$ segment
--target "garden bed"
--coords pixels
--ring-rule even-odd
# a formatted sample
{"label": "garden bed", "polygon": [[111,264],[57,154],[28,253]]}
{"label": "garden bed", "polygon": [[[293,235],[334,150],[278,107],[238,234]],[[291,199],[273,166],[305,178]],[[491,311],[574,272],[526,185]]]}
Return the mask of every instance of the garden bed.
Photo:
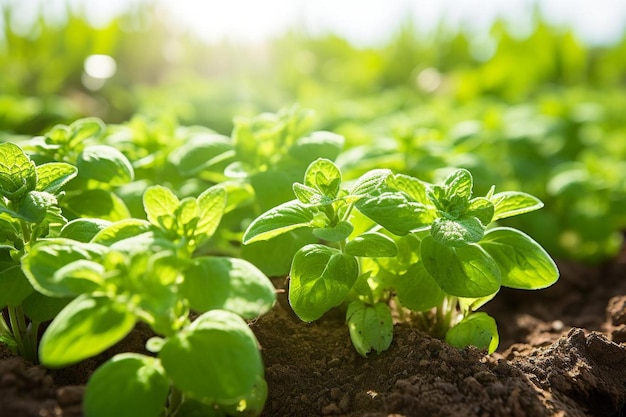
{"label": "garden bed", "polygon": [[[280,292],[276,306],[251,325],[261,345],[269,391],[264,416],[464,416],[623,416],[626,410],[626,346],[618,343],[626,341],[626,251],[614,261],[594,267],[568,262],[558,262],[562,277],[553,287],[535,292],[502,289],[501,294],[484,308],[497,320],[501,339],[499,351],[489,356],[474,349],[458,350],[430,337],[405,324],[396,325],[392,347],[384,353],[363,358],[353,349],[341,310],[333,310],[316,323],[304,324],[291,312],[284,292]],[[47,371],[11,356],[3,347],[0,354],[0,415],[13,417],[32,416],[82,416],[80,405],[85,382],[91,371],[113,354],[122,351],[143,351],[143,344],[150,335],[149,330],[140,326],[121,343],[103,354],[75,366],[55,371]],[[280,291],[285,284],[281,281],[274,281]]]}

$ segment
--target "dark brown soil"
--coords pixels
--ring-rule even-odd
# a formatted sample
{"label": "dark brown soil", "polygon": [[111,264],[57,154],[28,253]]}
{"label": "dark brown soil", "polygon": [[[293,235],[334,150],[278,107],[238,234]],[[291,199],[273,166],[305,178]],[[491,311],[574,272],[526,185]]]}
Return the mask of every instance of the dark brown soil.
{"label": "dark brown soil", "polygon": [[[593,267],[560,262],[561,280],[551,288],[535,292],[504,290],[484,309],[498,321],[501,340],[500,349],[492,355],[473,349],[455,349],[405,324],[396,325],[393,344],[388,351],[363,358],[352,348],[341,310],[333,310],[321,320],[311,324],[301,323],[290,310],[284,293],[279,293],[279,301],[272,311],[251,324],[261,346],[266,368],[269,396],[263,416],[366,416],[370,417],[431,416],[576,416],[626,417],[626,251],[615,262]],[[80,407],[85,382],[91,372],[108,357],[119,351],[141,351],[150,332],[141,327],[114,349],[81,365],[58,371],[48,371],[30,365],[0,349],[0,417],[83,416]]]}

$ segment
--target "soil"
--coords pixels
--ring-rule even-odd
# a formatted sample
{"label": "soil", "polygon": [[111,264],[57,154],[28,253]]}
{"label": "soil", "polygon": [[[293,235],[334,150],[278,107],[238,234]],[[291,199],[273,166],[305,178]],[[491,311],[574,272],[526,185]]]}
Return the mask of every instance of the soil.
{"label": "soil", "polygon": [[[290,310],[282,282],[277,281],[279,301],[271,311],[250,324],[260,343],[270,393],[262,416],[355,416],[378,417],[447,416],[534,416],[589,416],[626,417],[626,249],[617,259],[604,265],[588,266],[570,262],[558,262],[562,276],[556,285],[541,291],[504,290],[483,309],[498,321],[501,340],[499,350],[491,355],[473,348],[458,350],[405,324],[397,324],[389,351],[364,358],[357,354],[350,342],[342,310],[332,310],[319,321],[309,324],[301,322]],[[51,371],[25,362],[0,348],[0,417],[80,417],[84,384],[93,370],[113,354],[124,351],[142,352],[145,342],[150,336],[150,330],[140,325],[130,336],[110,350],[77,366]]]}

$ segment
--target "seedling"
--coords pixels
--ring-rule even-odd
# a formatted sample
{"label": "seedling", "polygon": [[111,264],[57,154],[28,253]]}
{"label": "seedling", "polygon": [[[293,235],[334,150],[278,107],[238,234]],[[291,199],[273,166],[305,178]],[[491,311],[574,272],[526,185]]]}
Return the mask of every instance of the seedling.
{"label": "seedling", "polygon": [[[88,383],[84,406],[88,416],[140,416],[151,417],[181,415],[181,407],[189,412],[192,407],[203,412],[232,409],[244,410],[252,416],[261,412],[266,393],[262,364],[255,337],[243,319],[251,319],[268,310],[274,302],[274,288],[265,275],[251,264],[241,259],[211,256],[195,256],[195,250],[213,235],[225,211],[226,191],[218,185],[208,189],[196,198],[188,197],[180,200],[167,188],[159,186],[148,187],[142,199],[148,220],[128,219],[112,223],[103,228],[92,227],[88,221],[62,230],[61,237],[38,242],[23,259],[23,268],[30,282],[38,291],[51,297],[73,297],[72,301],[56,316],[42,337],[39,358],[48,367],[60,367],[75,363],[97,354],[118,342],[132,330],[138,320],[149,324],[157,335],[149,341],[147,347],[156,357],[137,354],[123,354],[115,356],[96,371]],[[194,321],[189,318],[191,310],[199,315]]]}
{"label": "seedling", "polygon": [[558,277],[558,269],[548,254],[530,237],[512,228],[490,227],[495,220],[539,209],[543,203],[530,195],[519,192],[494,193],[493,187],[485,197],[472,197],[473,179],[467,170],[456,170],[440,185],[428,184],[416,178],[382,169],[372,170],[361,176],[349,190],[342,188],[341,172],[330,160],[317,159],[306,170],[303,184],[295,183],[293,189],[297,198],[271,209],[255,219],[244,234],[243,244],[266,240],[302,228],[310,229],[319,242],[302,247],[291,260],[289,300],[295,313],[304,321],[315,321],[331,308],[347,303],[347,320],[352,341],[358,352],[365,355],[372,349],[380,352],[388,348],[392,339],[392,304],[403,314],[407,308],[419,326],[455,346],[475,345],[493,352],[499,343],[494,319],[476,310],[495,295],[502,286],[526,289],[549,287]]}

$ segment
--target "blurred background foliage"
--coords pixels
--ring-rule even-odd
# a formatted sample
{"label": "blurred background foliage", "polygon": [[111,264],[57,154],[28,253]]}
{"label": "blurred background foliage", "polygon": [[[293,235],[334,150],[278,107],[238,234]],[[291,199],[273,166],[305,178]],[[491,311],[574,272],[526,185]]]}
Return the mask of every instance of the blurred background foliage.
{"label": "blurred background foliage", "polygon": [[374,167],[386,166],[432,182],[441,179],[450,167],[471,168],[481,193],[494,184],[498,190],[514,189],[534,193],[546,203],[546,209],[518,220],[516,225],[538,239],[555,256],[598,261],[617,254],[626,225],[626,125],[623,114],[626,107],[626,33],[610,45],[590,45],[579,39],[571,29],[550,25],[536,10],[531,31],[522,37],[502,21],[495,21],[489,31],[478,36],[442,25],[432,33],[422,33],[410,19],[405,20],[389,40],[376,46],[357,46],[336,34],[312,35],[295,28],[266,42],[253,44],[229,40],[207,43],[173,21],[159,5],[141,1],[106,23],[93,26],[81,8],[67,6],[62,18],[50,19],[42,8],[29,24],[15,24],[18,1],[7,1],[2,4],[0,43],[0,141],[41,134],[60,123],[68,124],[81,117],[97,116],[109,124],[125,124],[149,131],[154,126],[204,126],[227,136],[232,133],[234,116],[252,116],[264,112],[275,112],[294,103],[316,110],[315,129],[330,130],[345,136],[345,152],[337,158],[348,179]]}

